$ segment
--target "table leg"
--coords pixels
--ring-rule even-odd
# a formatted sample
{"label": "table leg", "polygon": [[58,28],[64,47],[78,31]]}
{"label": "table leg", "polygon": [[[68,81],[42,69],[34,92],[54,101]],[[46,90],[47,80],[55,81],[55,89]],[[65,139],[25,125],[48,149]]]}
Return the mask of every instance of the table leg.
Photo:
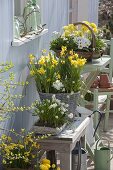
{"label": "table leg", "polygon": [[71,150],[70,152],[60,153],[60,166],[61,170],[72,170],[72,155]]}
{"label": "table leg", "polygon": [[[47,160],[48,158],[51,162],[51,166],[53,164],[56,164],[56,157],[55,150],[49,150],[51,151],[47,151],[46,154]],[[52,170],[52,168],[49,169]]]}

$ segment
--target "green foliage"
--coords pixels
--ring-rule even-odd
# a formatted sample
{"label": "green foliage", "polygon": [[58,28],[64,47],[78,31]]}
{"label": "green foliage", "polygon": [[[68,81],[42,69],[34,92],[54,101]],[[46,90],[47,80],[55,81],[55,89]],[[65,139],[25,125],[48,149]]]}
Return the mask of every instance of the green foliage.
{"label": "green foliage", "polygon": [[77,49],[77,45],[75,39],[74,41],[74,37],[69,36],[71,37],[65,37],[59,36],[59,37],[50,42],[50,50],[55,51],[53,52],[61,51],[62,50],[62,46],[65,46],[66,47],[68,51],[73,50],[71,49],[76,50]]}

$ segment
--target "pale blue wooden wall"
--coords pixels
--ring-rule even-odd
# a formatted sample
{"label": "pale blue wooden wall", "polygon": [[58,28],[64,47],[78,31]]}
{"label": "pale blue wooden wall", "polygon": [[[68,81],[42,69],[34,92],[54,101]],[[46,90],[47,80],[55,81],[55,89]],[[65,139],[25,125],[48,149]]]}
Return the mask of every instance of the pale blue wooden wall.
{"label": "pale blue wooden wall", "polygon": [[[13,70],[14,71],[16,76],[16,81],[21,80],[25,81],[27,79],[28,71],[27,65],[28,61],[28,56],[31,52],[32,53],[39,57],[39,54],[43,48],[49,48],[49,42],[53,31],[60,31],[60,30],[63,25],[67,25],[68,21],[68,15],[67,4],[68,0],[43,0],[43,6],[42,10],[43,22],[47,24],[46,27],[49,30],[47,34],[37,39],[23,45],[19,47],[11,47],[11,42],[13,38],[13,0],[0,0],[0,62],[12,61],[13,62],[15,66]],[[25,113],[16,113],[16,115],[12,117],[11,122],[10,120],[5,122],[6,123],[1,123],[1,127],[4,124],[4,127],[9,128],[13,125],[17,130],[21,127],[25,127],[25,128],[29,129],[32,123],[32,117],[29,113],[23,112]],[[27,88],[23,91],[25,98],[19,102],[22,104],[26,104],[26,105],[30,104],[33,99],[34,101],[37,96],[35,87],[33,81],[31,81],[31,82]],[[20,94],[21,93],[23,89],[18,88],[17,90]]]}
{"label": "pale blue wooden wall", "polygon": [[[52,36],[52,32],[55,31],[61,31],[62,26],[67,25],[68,23],[68,0],[42,0],[43,5],[42,10],[42,12],[43,24],[47,24],[45,28],[48,28],[48,33],[45,35],[37,39],[23,45],[19,47],[11,47],[11,42],[13,38],[13,0],[0,0],[0,62],[12,61],[13,62],[15,66],[13,70],[14,71],[16,76],[16,81],[21,80],[25,81],[27,79],[28,73],[27,62],[28,64],[28,55],[31,53],[35,54],[38,58],[41,51],[44,47],[45,48],[49,49],[49,42]],[[11,122],[10,120],[5,123],[4,122],[4,126],[10,128],[10,125],[16,127],[16,129],[19,129],[20,127],[24,127],[28,129],[31,127],[32,121],[32,117],[29,113],[25,112],[23,113],[16,113],[16,115],[12,117]],[[19,104],[25,104],[27,105],[37,98],[37,96],[35,86],[33,81],[31,79],[31,82],[28,86],[23,92],[25,96],[25,98],[19,102],[21,103]],[[89,20],[94,21],[95,19],[97,23],[97,0],[89,0]],[[18,93],[22,93],[22,87],[20,90],[20,88],[16,90],[20,92]],[[3,126],[3,123],[1,123],[1,126]],[[78,12],[82,12],[82,9],[81,11]]]}

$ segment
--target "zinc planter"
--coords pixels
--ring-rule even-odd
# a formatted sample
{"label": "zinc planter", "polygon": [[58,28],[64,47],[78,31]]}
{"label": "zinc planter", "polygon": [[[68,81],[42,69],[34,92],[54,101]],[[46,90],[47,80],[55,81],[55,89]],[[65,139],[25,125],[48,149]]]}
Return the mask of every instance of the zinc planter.
{"label": "zinc planter", "polygon": [[35,124],[34,124],[32,128],[32,132],[33,131],[37,134],[45,134],[58,135],[66,126],[66,124],[65,124],[62,126],[58,128],[47,127],[43,126],[39,126]]}
{"label": "zinc planter", "polygon": [[69,113],[76,113],[76,109],[78,100],[80,95],[80,92],[74,93],[73,94],[69,93],[57,93],[55,94],[49,93],[45,93],[39,92],[39,94],[41,101],[44,99],[51,99],[54,94],[55,96],[56,98],[69,105],[68,108]]}

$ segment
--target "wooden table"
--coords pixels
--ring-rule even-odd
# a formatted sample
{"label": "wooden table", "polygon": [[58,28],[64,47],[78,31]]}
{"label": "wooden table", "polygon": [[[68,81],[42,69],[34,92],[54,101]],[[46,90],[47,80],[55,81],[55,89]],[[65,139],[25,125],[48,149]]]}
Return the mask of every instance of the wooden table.
{"label": "wooden table", "polygon": [[64,131],[63,131],[57,136],[52,136],[48,139],[42,140],[40,141],[41,147],[44,151],[54,150],[58,152],[60,156],[60,164],[61,170],[72,170],[72,151],[74,148],[77,142],[78,141],[79,141],[81,137],[83,137],[83,141],[85,144],[85,132],[86,128],[88,125],[90,121],[90,118],[88,117],[84,119],[80,118],[77,119],[79,120],[74,121],[68,126],[66,127]]}

